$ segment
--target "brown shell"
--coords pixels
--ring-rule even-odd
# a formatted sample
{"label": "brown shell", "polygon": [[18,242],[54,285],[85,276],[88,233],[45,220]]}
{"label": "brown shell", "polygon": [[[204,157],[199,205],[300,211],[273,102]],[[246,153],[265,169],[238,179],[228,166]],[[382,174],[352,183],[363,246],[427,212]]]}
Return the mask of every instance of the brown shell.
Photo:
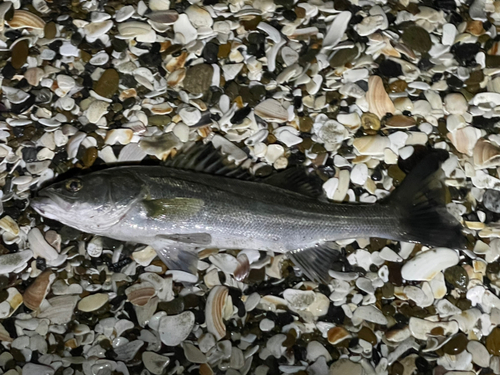
{"label": "brown shell", "polygon": [[129,301],[134,305],[139,306],[143,306],[147,304],[151,298],[156,295],[156,291],[152,284],[145,282],[146,283],[135,284],[126,289],[125,293]]}
{"label": "brown shell", "polygon": [[228,288],[224,286],[216,286],[211,290],[207,300],[205,311],[206,319],[207,330],[214,335],[217,340],[222,339],[226,334],[226,327],[223,321],[223,311],[226,303],[226,299],[228,295]]}
{"label": "brown shell", "polygon": [[366,99],[368,103],[370,112],[374,113],[380,118],[384,117],[388,113],[394,114],[395,108],[393,103],[385,90],[384,85],[382,79],[378,76],[371,76],[368,83],[369,85],[369,89],[366,95]]}
{"label": "brown shell", "polygon": [[23,10],[15,10],[13,18],[7,22],[10,27],[15,28],[23,28],[40,29],[44,29],[46,23],[39,17],[30,12]]}
{"label": "brown shell", "polygon": [[37,310],[40,306],[48,291],[49,287],[51,283],[52,270],[44,270],[35,280],[25,291],[23,297],[25,306],[32,310]]}

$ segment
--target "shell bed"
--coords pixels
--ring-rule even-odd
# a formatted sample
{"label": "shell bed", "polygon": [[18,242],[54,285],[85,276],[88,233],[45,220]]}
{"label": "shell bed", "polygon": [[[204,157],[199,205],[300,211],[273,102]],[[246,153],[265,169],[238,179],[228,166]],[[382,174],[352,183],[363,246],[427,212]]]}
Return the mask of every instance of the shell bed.
{"label": "shell bed", "polygon": [[[110,0],[18,0],[0,2],[0,212],[0,374],[11,375],[293,374],[300,375],[475,375],[500,374],[500,135],[500,1],[486,0],[352,0],[220,0]],[[151,247],[127,244],[81,233],[37,216],[28,204],[32,193],[62,173],[120,163],[159,162],[173,156],[188,142],[212,143],[235,162],[251,164],[252,172],[262,176],[300,164],[316,167],[322,177],[326,197],[338,202],[376,202],[389,194],[430,148],[448,150],[449,158],[443,163],[449,211],[463,224],[469,251],[462,251],[366,238],[343,241],[328,285],[310,282],[284,255],[253,251],[203,250],[200,254],[198,283],[188,284],[193,276],[165,268]],[[242,282],[233,274],[245,254],[252,270]]]}

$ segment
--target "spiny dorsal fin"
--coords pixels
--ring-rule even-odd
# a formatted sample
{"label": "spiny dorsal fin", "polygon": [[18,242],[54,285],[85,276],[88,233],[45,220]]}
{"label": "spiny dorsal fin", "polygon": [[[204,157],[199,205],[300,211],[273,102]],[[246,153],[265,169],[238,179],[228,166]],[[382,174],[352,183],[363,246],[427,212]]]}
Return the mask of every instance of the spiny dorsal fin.
{"label": "spiny dorsal fin", "polygon": [[185,170],[189,170],[197,172],[236,178],[241,179],[249,179],[252,177],[249,171],[242,166],[230,161],[221,153],[219,149],[215,148],[211,142],[203,145],[196,144],[188,146],[180,150],[180,152],[172,158],[167,160],[162,164],[168,167]]}

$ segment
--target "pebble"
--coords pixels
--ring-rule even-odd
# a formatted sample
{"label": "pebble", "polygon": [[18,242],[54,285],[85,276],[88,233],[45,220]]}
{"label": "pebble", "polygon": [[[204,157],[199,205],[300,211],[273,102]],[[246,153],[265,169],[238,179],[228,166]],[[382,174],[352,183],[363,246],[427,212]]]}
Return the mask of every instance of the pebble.
{"label": "pebble", "polygon": [[482,202],[485,208],[491,211],[496,213],[500,213],[500,191],[496,190],[488,189],[484,193]]}
{"label": "pebble", "polygon": [[99,309],[107,303],[109,299],[108,293],[97,293],[85,297],[80,300],[77,307],[81,311],[86,312],[90,312],[95,311]]}
{"label": "pebble", "polygon": [[25,250],[27,251],[23,251],[16,253],[6,254],[0,255],[0,274],[4,275],[8,274],[12,272],[19,271],[27,265],[27,261],[33,257],[33,252],[29,250]]}
{"label": "pebble", "polygon": [[213,71],[213,67],[208,64],[197,64],[187,69],[185,77],[183,81],[183,85],[184,89],[193,94],[202,94],[206,92],[209,88],[212,82]]}
{"label": "pebble", "polygon": [[106,69],[103,73],[95,85],[94,89],[97,94],[105,98],[110,98],[117,92],[119,83],[119,76],[118,72],[114,69]]}
{"label": "pebble", "polygon": [[444,248],[438,248],[422,252],[404,264],[401,270],[402,277],[407,280],[414,281],[412,280],[431,281],[436,275],[439,272],[457,264],[459,260],[456,251]]}

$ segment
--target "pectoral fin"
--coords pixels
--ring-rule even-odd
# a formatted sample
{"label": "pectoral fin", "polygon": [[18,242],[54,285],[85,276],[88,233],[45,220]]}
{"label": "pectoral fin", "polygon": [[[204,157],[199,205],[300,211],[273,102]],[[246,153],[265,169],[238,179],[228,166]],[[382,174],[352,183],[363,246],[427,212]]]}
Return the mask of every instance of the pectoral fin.
{"label": "pectoral fin", "polygon": [[328,271],[330,270],[333,263],[338,257],[339,249],[332,244],[328,244],[318,244],[313,247],[293,250],[287,253],[288,256],[311,280],[319,282],[320,281],[326,283],[330,278]]}
{"label": "pectoral fin", "polygon": [[153,218],[187,219],[198,212],[204,205],[204,201],[200,199],[178,197],[180,198],[166,199],[144,200],[143,205],[148,215]]}

